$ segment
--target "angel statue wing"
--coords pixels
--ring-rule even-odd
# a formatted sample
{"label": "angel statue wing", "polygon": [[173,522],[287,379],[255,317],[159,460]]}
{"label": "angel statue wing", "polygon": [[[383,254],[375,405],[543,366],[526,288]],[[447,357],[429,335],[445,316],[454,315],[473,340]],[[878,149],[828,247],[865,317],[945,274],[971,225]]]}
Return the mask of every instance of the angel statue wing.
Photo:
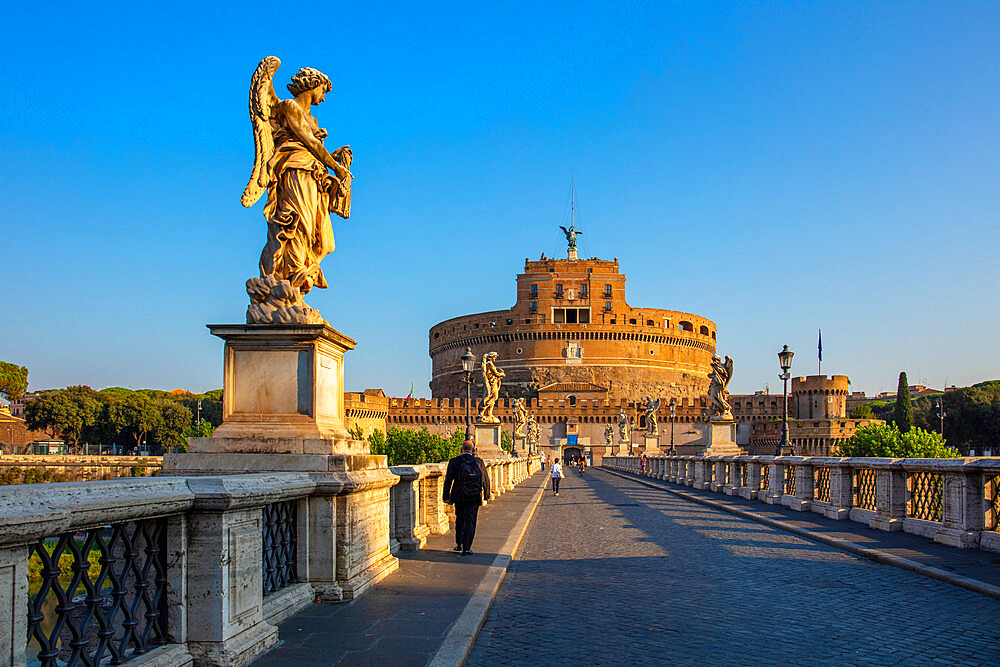
{"label": "angel statue wing", "polygon": [[270,120],[272,108],[279,101],[273,87],[273,77],[281,62],[277,57],[268,56],[260,62],[251,79],[249,102],[249,109],[255,144],[255,161],[250,179],[241,198],[242,206],[251,207],[257,202],[268,186],[267,164],[274,152],[273,132]]}
{"label": "angel statue wing", "polygon": [[569,239],[570,231],[564,226],[560,225],[560,228]]}
{"label": "angel statue wing", "polygon": [[726,379],[725,384],[727,385],[729,381],[732,377],[733,371],[733,361],[731,357],[727,355],[725,358],[724,367],[726,374]]}

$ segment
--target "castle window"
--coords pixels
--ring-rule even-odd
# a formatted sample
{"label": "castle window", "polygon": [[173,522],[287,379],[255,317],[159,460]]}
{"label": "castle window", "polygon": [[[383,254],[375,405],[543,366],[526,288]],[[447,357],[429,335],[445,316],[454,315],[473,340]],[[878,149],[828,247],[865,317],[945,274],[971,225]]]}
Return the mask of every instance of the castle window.
{"label": "castle window", "polygon": [[611,312],[612,310],[612,302],[610,301],[606,301],[604,305],[604,311],[607,312]]}
{"label": "castle window", "polygon": [[440,333],[438,332],[436,332],[433,337],[435,338],[433,339],[438,339],[440,335]]}
{"label": "castle window", "polygon": [[712,331],[711,336],[712,339],[716,339],[716,332],[714,331]]}
{"label": "castle window", "polygon": [[612,294],[612,285],[608,284],[604,284],[604,294],[605,298],[611,298]]}
{"label": "castle window", "polygon": [[513,319],[509,318],[506,320],[506,324],[508,325],[512,325],[513,323]]}
{"label": "castle window", "polygon": [[518,347],[515,352],[517,353],[515,354],[521,355],[523,351],[522,348]]}
{"label": "castle window", "polygon": [[538,292],[538,285],[536,284],[531,284],[530,287],[530,295],[532,299],[537,298]]}
{"label": "castle window", "polygon": [[629,324],[631,325],[635,325],[637,324],[637,320],[633,318],[629,319]]}
{"label": "castle window", "polygon": [[563,295],[563,284],[556,284],[556,286],[555,293],[557,298],[561,298]]}
{"label": "castle window", "polygon": [[614,318],[613,317],[610,321],[610,325],[611,323],[613,325],[617,323],[616,319]]}
{"label": "castle window", "polygon": [[646,324],[648,327],[652,327],[655,326],[654,321],[652,320],[648,320],[647,319]]}
{"label": "castle window", "polygon": [[701,326],[699,331],[701,335],[709,336],[709,330],[707,326]]}
{"label": "castle window", "polygon": [[531,313],[536,313],[537,311],[537,302],[533,301],[529,303],[531,304],[530,305],[529,309]]}
{"label": "castle window", "polygon": [[678,325],[678,329],[684,331],[693,332],[694,328],[692,323],[687,321],[681,321]]}
{"label": "castle window", "polygon": [[574,395],[570,395],[568,398],[569,405],[571,406],[575,406],[576,404],[576,398]]}
{"label": "castle window", "polygon": [[586,284],[582,284],[580,288],[580,294],[581,298],[587,298],[588,294],[588,285]]}

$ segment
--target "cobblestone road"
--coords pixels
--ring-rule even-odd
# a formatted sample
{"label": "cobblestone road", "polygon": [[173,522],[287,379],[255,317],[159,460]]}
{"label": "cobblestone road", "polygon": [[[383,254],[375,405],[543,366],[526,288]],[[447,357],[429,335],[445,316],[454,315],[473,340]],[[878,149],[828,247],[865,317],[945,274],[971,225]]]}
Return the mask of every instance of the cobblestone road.
{"label": "cobblestone road", "polygon": [[1000,664],[1000,602],[890,566],[885,566],[599,471],[589,470],[583,478],[569,470],[558,498],[546,493],[470,655],[468,665],[586,664],[591,665],[707,663],[738,664]]}

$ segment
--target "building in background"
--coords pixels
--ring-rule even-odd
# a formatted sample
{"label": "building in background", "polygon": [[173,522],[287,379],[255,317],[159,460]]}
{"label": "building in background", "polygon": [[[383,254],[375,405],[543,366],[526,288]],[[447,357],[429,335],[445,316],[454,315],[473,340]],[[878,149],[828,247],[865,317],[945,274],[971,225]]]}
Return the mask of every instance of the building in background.
{"label": "building in background", "polygon": [[624,274],[619,271],[618,260],[544,258],[537,261],[525,260],[524,272],[516,277],[516,301],[510,309],[459,316],[434,325],[429,331],[429,353],[432,360],[431,397],[446,400],[465,397],[461,356],[469,347],[479,361],[486,352],[498,352],[495,365],[505,373],[500,395],[511,398],[539,398],[543,392],[566,399],[598,398],[616,403],[641,400],[648,395],[669,399],[696,401],[706,394],[711,359],[716,350],[716,327],[713,321],[695,314],[657,308],[632,307],[626,300]]}

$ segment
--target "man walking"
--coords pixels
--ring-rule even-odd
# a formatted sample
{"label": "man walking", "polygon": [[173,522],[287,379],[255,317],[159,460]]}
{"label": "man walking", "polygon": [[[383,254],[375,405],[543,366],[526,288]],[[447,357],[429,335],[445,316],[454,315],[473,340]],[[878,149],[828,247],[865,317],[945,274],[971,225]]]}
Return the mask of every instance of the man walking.
{"label": "man walking", "polygon": [[473,454],[474,446],[469,439],[462,444],[462,454],[449,460],[444,483],[443,496],[444,502],[454,504],[456,516],[456,546],[453,551],[461,551],[462,556],[472,554],[471,547],[475,533],[478,511],[484,499],[490,497],[490,485],[484,462]]}

